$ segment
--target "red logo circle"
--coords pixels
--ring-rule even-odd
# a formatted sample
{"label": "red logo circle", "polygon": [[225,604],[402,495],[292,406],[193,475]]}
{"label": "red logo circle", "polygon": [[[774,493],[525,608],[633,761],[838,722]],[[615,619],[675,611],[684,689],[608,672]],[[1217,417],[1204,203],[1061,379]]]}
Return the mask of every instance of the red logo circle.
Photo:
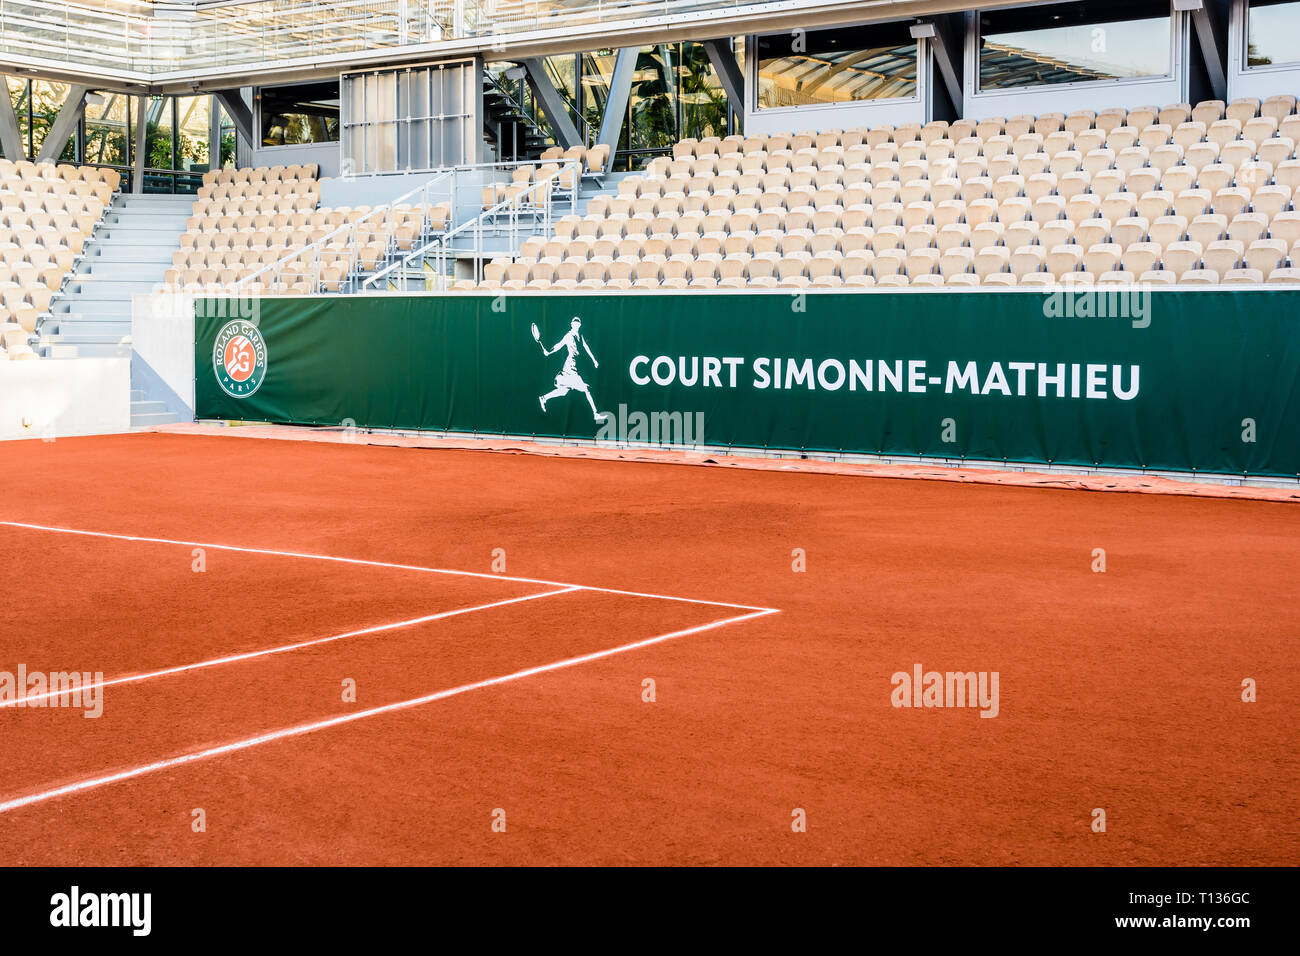
{"label": "red logo circle", "polygon": [[235,382],[243,382],[248,380],[253,374],[255,366],[255,349],[249,338],[241,334],[235,336],[228,342],[224,351],[223,362],[226,374]]}

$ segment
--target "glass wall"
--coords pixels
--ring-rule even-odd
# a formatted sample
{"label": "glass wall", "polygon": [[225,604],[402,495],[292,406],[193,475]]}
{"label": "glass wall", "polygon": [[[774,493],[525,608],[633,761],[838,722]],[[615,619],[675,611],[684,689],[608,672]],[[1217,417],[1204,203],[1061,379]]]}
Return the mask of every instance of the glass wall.
{"label": "glass wall", "polygon": [[276,87],[260,88],[261,146],[266,147],[334,142],[340,140],[340,123],[339,84],[335,81]]}
{"label": "glass wall", "polygon": [[[68,95],[69,84],[60,82],[24,79],[10,76],[8,80],[9,91],[27,157],[35,157],[43,144],[45,137],[58,115]],[[56,161],[61,162],[77,162],[78,141],[73,136]]]}
{"label": "glass wall", "polygon": [[1248,67],[1267,66],[1300,62],[1300,0],[1251,0],[1248,6],[1246,36],[1246,63]]}
{"label": "glass wall", "polygon": [[800,30],[758,37],[753,52],[758,64],[757,109],[766,109],[916,97],[917,93],[918,43],[911,36],[906,22],[810,32]]}
{"label": "glass wall", "polygon": [[980,43],[980,90],[1010,89],[1086,81],[1161,77],[1171,75],[1173,25],[1168,0],[1090,0],[1086,3],[1059,4],[984,12],[979,17]]}
{"label": "glass wall", "polygon": [[124,171],[130,164],[129,135],[129,97],[116,93],[100,93],[88,95],[83,127],[84,145],[83,162],[93,165],[116,167]]}
{"label": "glass wall", "polygon": [[[209,169],[209,119],[213,101],[208,95],[178,97],[157,95],[146,99],[145,192],[192,193],[201,185],[201,175]],[[57,162],[113,167],[129,180],[136,153],[135,134],[140,98],[114,92],[91,92],[87,94],[83,114]],[[68,95],[68,84],[41,80],[26,80],[8,77],[9,89],[26,155],[9,159],[36,158]],[[230,132],[233,162],[233,127]]]}
{"label": "glass wall", "polygon": [[175,169],[187,175],[177,177],[179,191],[188,192],[191,186],[196,190],[202,183],[202,174],[211,168],[210,141],[211,136],[210,121],[214,100],[211,96],[176,97],[175,103],[176,123]]}

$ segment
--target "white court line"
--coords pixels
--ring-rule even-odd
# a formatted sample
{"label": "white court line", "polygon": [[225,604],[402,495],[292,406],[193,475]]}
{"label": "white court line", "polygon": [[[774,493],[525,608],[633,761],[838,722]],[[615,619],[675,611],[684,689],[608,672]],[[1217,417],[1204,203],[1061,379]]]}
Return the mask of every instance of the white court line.
{"label": "white court line", "polygon": [[421,706],[476,690],[516,681],[543,673],[564,669],[664,642],[672,639],[780,612],[770,609],[763,609],[732,617],[595,652],[525,669],[422,696],[335,717],[294,726],[98,777],[91,778],[0,803],[0,814],[23,807],[207,759],[240,751],[284,739],[303,735],[370,717]]}
{"label": "white court line", "polygon": [[564,588],[575,588],[596,592],[731,608],[739,610],[775,612],[779,609],[668,595],[576,584],[550,580],[419,566],[301,552],[246,547],[83,530],[11,521],[0,521],[0,526],[5,526],[67,534],[149,543],[166,544],[235,552],[307,559],[446,575],[461,576]]}
{"label": "white court line", "polygon": [[[503,606],[583,590],[575,586],[556,590],[532,594],[475,606],[449,610],[393,623],[373,626],[347,632],[254,651],[240,653],[189,664],[175,666],[148,672],[80,685],[81,692],[98,688],[133,683],[165,676],[248,660],[328,643],[348,638],[403,628]],[[0,701],[0,708],[25,706],[40,700],[67,695],[69,691],[60,689],[16,699]]]}

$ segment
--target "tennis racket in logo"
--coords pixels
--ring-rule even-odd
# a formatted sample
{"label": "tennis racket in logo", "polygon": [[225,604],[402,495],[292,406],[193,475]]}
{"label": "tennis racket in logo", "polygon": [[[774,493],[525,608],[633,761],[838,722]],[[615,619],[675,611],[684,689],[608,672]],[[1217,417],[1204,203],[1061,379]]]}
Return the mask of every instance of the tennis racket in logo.
{"label": "tennis racket in logo", "polygon": [[245,398],[256,392],[264,379],[267,366],[267,351],[264,339],[256,326],[245,320],[236,320],[226,324],[219,332],[214,345],[213,366],[217,382],[226,393],[237,398]]}

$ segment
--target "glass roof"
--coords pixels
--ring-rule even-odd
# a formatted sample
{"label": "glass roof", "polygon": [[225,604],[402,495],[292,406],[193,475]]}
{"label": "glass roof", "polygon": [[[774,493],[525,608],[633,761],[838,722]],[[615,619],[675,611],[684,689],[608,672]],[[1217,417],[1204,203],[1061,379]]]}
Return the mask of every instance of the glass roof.
{"label": "glass roof", "polygon": [[198,0],[194,2],[127,0],[0,0],[0,55],[12,63],[55,66],[71,72],[130,78],[128,74],[148,81],[196,78],[234,66],[287,63],[479,38],[505,37],[599,23],[680,17],[682,13],[731,10],[762,5],[762,0],[469,0]]}

